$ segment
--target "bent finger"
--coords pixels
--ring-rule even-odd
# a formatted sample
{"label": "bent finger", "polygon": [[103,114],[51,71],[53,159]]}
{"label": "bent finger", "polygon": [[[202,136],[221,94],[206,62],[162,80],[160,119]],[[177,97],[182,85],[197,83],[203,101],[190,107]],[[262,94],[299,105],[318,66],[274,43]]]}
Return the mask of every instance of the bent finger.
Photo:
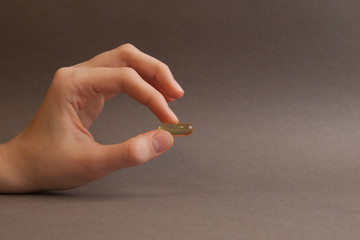
{"label": "bent finger", "polygon": [[73,66],[76,67],[128,67],[132,68],[137,72],[150,84],[154,86],[157,83],[168,97],[175,99],[181,98],[184,94],[184,91],[178,83],[174,78],[168,66],[164,63],[153,57],[142,52],[131,44],[124,44],[119,47],[109,51],[100,54],[85,62]]}
{"label": "bent finger", "polygon": [[127,67],[119,68],[107,68],[101,67],[99,68],[71,68],[76,73],[72,75],[75,78],[76,82],[81,89],[89,93],[101,93],[105,95],[113,95],[121,93],[126,93],[131,97],[142,104],[148,106],[151,111],[163,122],[172,122],[177,123],[178,119],[168,105],[162,94],[142,79],[137,72],[132,69]]}

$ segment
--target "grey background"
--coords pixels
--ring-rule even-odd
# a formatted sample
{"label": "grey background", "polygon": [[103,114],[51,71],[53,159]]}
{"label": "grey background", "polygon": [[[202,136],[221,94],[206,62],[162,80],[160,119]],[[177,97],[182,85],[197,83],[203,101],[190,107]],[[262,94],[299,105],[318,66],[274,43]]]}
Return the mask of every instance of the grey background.
{"label": "grey background", "polygon": [[[72,65],[127,42],[167,63],[186,92],[184,98],[170,105],[182,121],[193,123],[195,134],[185,138],[177,138],[174,146],[168,153],[140,167],[121,170],[104,179],[70,191],[36,194],[0,196],[0,239],[149,239],[360,239],[360,148],[360,112],[359,108],[360,92],[360,26],[359,1],[290,1],[286,0],[248,1],[143,1],[2,1],[0,3],[0,115],[1,121],[0,142],[6,142],[22,130],[33,116],[41,102],[57,68]],[[119,96],[109,102],[91,130],[96,140],[102,143],[115,143],[158,126],[159,122],[147,109],[125,96]]]}

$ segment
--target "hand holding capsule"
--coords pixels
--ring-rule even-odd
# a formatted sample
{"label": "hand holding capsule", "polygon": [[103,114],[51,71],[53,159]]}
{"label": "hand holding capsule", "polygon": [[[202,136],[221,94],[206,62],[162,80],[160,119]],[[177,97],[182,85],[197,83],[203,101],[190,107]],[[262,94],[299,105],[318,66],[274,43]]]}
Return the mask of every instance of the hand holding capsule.
{"label": "hand holding capsule", "polygon": [[178,119],[166,103],[182,97],[184,92],[164,63],[140,51],[130,44],[125,44],[113,50],[100,54],[85,62],[70,67],[62,68],[57,71],[46,95],[34,118],[22,132],[7,143],[0,146],[0,192],[6,193],[69,189],[103,177],[118,169],[140,165],[158,156],[168,150],[173,145],[173,138],[168,132],[161,130],[154,130],[141,134],[122,143],[110,145],[103,145],[96,142],[88,130],[92,123],[100,113],[105,102],[117,94],[126,93],[140,103],[146,105],[162,122],[177,123]]}

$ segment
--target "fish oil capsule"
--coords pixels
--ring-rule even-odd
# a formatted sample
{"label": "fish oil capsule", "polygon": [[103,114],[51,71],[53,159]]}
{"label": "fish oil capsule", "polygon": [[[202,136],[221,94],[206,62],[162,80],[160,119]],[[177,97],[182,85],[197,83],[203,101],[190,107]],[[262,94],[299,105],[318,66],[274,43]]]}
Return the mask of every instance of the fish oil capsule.
{"label": "fish oil capsule", "polygon": [[179,123],[175,124],[171,123],[165,123],[158,127],[161,129],[169,132],[174,136],[185,136],[189,135],[193,132],[193,128],[190,124],[184,123]]}

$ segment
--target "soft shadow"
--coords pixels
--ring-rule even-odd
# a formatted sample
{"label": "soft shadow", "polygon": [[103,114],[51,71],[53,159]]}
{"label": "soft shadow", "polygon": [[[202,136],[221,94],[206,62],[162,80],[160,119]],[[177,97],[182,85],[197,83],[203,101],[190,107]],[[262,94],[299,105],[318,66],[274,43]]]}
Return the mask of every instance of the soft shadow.
{"label": "soft shadow", "polygon": [[105,192],[107,191],[93,191],[89,188],[84,190],[80,189],[69,190],[65,191],[52,191],[31,193],[21,194],[5,194],[0,196],[7,198],[35,199],[53,201],[51,200],[62,201],[87,201],[85,202],[94,201],[126,201],[146,199],[162,199],[173,198],[196,195],[203,194],[207,193],[204,191],[184,189],[151,189],[152,188],[139,190],[139,189],[133,191],[127,190],[120,190]]}

